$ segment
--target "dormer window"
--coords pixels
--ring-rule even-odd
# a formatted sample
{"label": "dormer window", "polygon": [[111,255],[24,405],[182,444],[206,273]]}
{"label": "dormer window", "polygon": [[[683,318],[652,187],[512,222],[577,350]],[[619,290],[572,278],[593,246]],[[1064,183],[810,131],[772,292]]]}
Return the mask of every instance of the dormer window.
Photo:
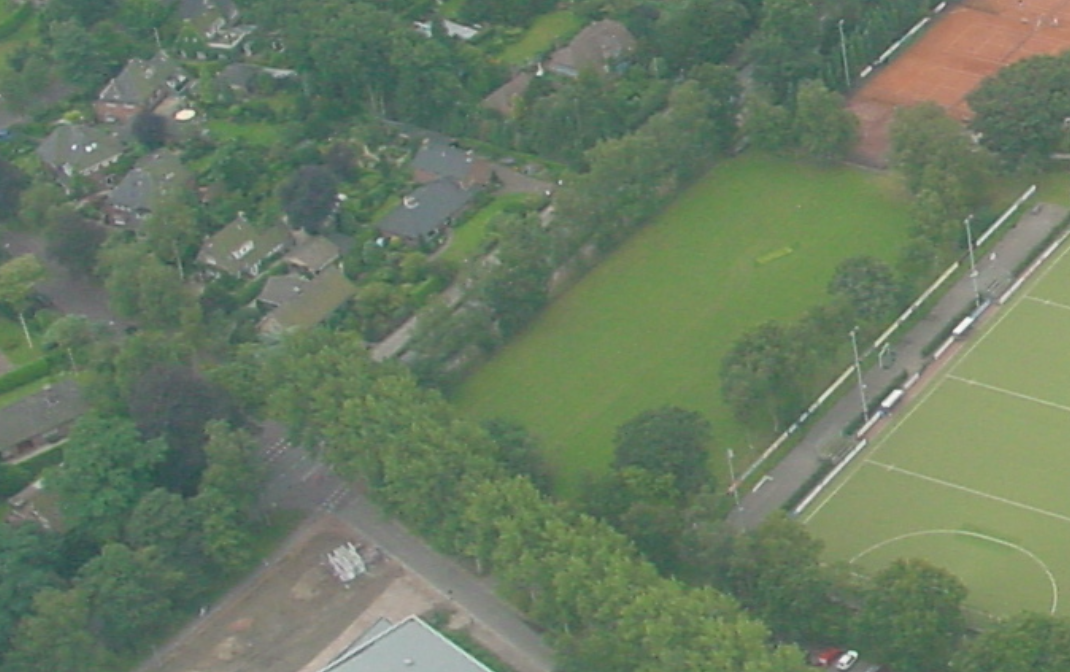
{"label": "dormer window", "polygon": [[243,258],[255,248],[254,244],[251,240],[244,243],[230,254],[236,260],[240,260]]}

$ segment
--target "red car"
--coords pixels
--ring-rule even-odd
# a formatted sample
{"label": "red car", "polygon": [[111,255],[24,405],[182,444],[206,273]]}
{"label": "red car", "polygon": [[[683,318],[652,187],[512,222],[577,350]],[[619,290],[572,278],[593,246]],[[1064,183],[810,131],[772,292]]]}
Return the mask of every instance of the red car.
{"label": "red car", "polygon": [[825,667],[831,667],[846,651],[838,648],[829,648],[813,653],[811,657],[811,664],[816,666]]}

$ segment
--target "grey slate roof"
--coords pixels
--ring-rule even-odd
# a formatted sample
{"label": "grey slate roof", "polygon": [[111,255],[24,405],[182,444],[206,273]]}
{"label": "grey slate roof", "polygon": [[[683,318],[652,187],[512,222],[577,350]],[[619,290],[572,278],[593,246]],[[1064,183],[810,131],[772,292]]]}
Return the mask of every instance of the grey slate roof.
{"label": "grey slate roof", "polygon": [[554,52],[548,65],[550,69],[561,74],[576,76],[580,70],[587,68],[602,69],[611,61],[630,53],[636,48],[636,40],[624,25],[611,19],[607,19],[590,24],[578,33],[567,46]]}
{"label": "grey slate roof", "polygon": [[473,169],[473,165],[477,160],[473,153],[450,144],[439,139],[429,138],[424,141],[412,160],[411,167],[415,170],[433,174],[438,177],[450,178],[458,182],[466,181]]}
{"label": "grey slate roof", "polygon": [[337,266],[330,266],[304,286],[299,296],[295,297],[271,311],[260,323],[259,330],[263,333],[279,333],[316,326],[329,316],[356,292],[356,288]]}
{"label": "grey slate roof", "polygon": [[516,99],[524,95],[532,80],[532,74],[525,72],[521,72],[484,98],[481,104],[486,108],[495,110],[507,116],[512,115],[515,105]]}
{"label": "grey slate roof", "polygon": [[355,646],[324,668],[321,672],[491,672],[488,668],[416,616],[410,616],[384,632],[370,638],[361,645]]}
{"label": "grey slate roof", "polygon": [[112,205],[139,213],[148,213],[163,199],[187,187],[191,175],[174,152],[162,150],[141,158],[135,166],[111,192],[107,198]]}
{"label": "grey slate roof", "polygon": [[88,410],[88,406],[82,398],[79,387],[73,380],[68,379],[60,382],[43,391],[0,409],[0,448],[11,448],[22,442],[46,433],[79,417]]}
{"label": "grey slate roof", "polygon": [[280,224],[261,230],[248,223],[243,217],[239,217],[212,236],[202,246],[197,258],[200,263],[210,266],[235,276],[245,273],[256,272],[260,263],[271,256],[280,252],[290,244],[291,237],[289,231]]}
{"label": "grey slate roof", "polygon": [[96,166],[114,161],[123,153],[123,147],[118,137],[101,128],[82,125],[60,124],[43,140],[36,150],[40,159],[52,169],[59,170],[67,166],[71,169],[65,172],[82,172],[92,169]]}
{"label": "grey slate roof", "polygon": [[313,274],[317,274],[340,257],[340,249],[336,244],[324,236],[310,236],[306,241],[290,252],[284,257],[284,261],[289,264],[300,267]]}
{"label": "grey slate roof", "polygon": [[136,106],[146,105],[161,88],[165,86],[173,90],[177,89],[188,77],[177,60],[170,58],[165,52],[159,52],[149,60],[131,59],[119,75],[109,82],[101,92],[98,99],[102,102]]}
{"label": "grey slate roof", "polygon": [[293,274],[269,277],[257,298],[258,302],[274,307],[280,306],[299,296],[307,287],[309,280],[299,275]]}
{"label": "grey slate roof", "polygon": [[398,206],[375,225],[383,234],[413,239],[421,238],[450,223],[455,216],[460,213],[473,197],[475,193],[463,189],[451,180],[441,179],[419,187],[406,198],[406,202]]}

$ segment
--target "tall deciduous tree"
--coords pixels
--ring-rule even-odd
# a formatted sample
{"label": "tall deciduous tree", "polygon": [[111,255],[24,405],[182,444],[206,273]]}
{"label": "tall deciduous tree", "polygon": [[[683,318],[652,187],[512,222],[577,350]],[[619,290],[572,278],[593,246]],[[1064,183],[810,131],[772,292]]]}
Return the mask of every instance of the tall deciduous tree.
{"label": "tall deciduous tree", "polygon": [[687,0],[667,6],[662,12],[654,25],[654,40],[658,53],[665,58],[672,72],[684,72],[695,66],[705,63],[721,63],[730,56],[746,36],[749,20],[748,11],[737,0]]}
{"label": "tall deciduous tree", "polygon": [[980,635],[964,644],[953,660],[954,669],[963,672],[1061,672],[1070,668],[1070,625],[1065,618],[1031,613],[1023,613],[996,624],[985,630]]}
{"label": "tall deciduous tree", "polygon": [[891,267],[884,262],[875,258],[866,256],[859,256],[846,259],[838,265],[828,287],[829,293],[846,301],[853,314],[862,322],[874,323],[891,316],[900,305],[903,298],[903,286]]}
{"label": "tall deciduous tree", "polygon": [[758,527],[735,538],[723,563],[724,588],[770,627],[780,638],[792,641],[813,641],[828,636],[845,614],[834,613],[830,597],[833,584],[821,563],[822,542],[810,536],[806,529],[783,514],[777,514],[769,518]]}
{"label": "tall deciduous tree", "polygon": [[708,463],[711,438],[711,425],[700,413],[673,406],[666,406],[641,413],[618,428],[615,439],[614,464],[617,468],[640,467],[656,474],[667,474],[672,476],[679,491],[688,494],[693,493],[711,481]]}
{"label": "tall deciduous tree", "polygon": [[12,638],[19,620],[31,612],[34,595],[45,588],[58,587],[62,582],[58,574],[60,546],[58,536],[47,532],[36,525],[11,525],[0,523],[0,660],[13,644]]}
{"label": "tall deciduous tree", "polygon": [[722,360],[721,367],[722,395],[739,421],[752,427],[769,419],[775,428],[793,418],[799,411],[804,402],[803,385],[812,367],[808,354],[790,331],[776,322],[767,322],[739,337]]}
{"label": "tall deciduous tree", "polygon": [[135,551],[120,543],[109,543],[103,547],[100,554],[82,567],[75,582],[77,589],[84,591],[88,598],[91,622],[99,629],[101,639],[114,651],[131,651],[163,625],[166,617],[173,607],[173,600],[184,576],[164,559],[157,548],[149,546]]}
{"label": "tall deciduous tree", "polygon": [[73,528],[79,528],[91,538],[100,543],[119,539],[126,519],[143,494],[153,488],[157,467],[163,459],[166,447],[162,440],[142,442],[132,421],[90,414],[82,417],[75,425],[65,446],[63,465],[49,469],[46,476],[49,489],[58,495],[65,524]]}
{"label": "tall deciduous tree", "polygon": [[99,225],[87,219],[71,207],[62,205],[49,211],[48,216],[49,221],[46,231],[46,253],[65,267],[73,274],[85,278],[92,275],[98,264],[98,253],[107,236],[107,232]]}
{"label": "tall deciduous tree", "polygon": [[117,659],[92,635],[91,628],[89,597],[84,590],[74,589],[65,591],[49,588],[35,595],[33,613],[21,621],[13,640],[14,646],[4,659],[4,672],[39,672],[43,670],[68,670],[78,672],[108,672],[115,669]]}
{"label": "tall deciduous tree", "polygon": [[858,120],[855,115],[845,108],[843,98],[840,94],[830,91],[819,80],[808,80],[801,83],[796,96],[794,120],[795,134],[800,150],[809,157],[824,161],[832,161],[844,158],[856,142],[858,134]]}
{"label": "tall deciduous tree", "polygon": [[26,307],[35,285],[45,277],[46,271],[38,259],[33,254],[24,254],[0,265],[0,304],[20,314]]}
{"label": "tall deciduous tree", "polygon": [[855,620],[855,635],[858,642],[872,652],[873,657],[902,672],[925,672],[944,668],[956,650],[965,631],[965,620],[962,609],[968,591],[961,581],[946,571],[919,560],[901,560],[894,562],[876,575],[872,585],[866,592],[862,609]]}
{"label": "tall deciduous tree", "polygon": [[509,337],[521,331],[538,313],[549,299],[549,282],[553,271],[552,248],[551,236],[535,216],[508,217],[500,221],[500,241],[499,258],[501,262],[490,274],[484,282],[483,291],[487,303],[493,312],[503,335]]}
{"label": "tall deciduous tree", "polygon": [[299,168],[279,189],[279,195],[284,209],[292,226],[305,229],[311,232],[317,232],[324,227],[324,222],[337,202],[338,179],[329,169],[321,165],[312,165]]}
{"label": "tall deciduous tree", "polygon": [[1036,169],[1044,165],[1064,134],[1063,120],[1070,116],[1070,55],[1064,54],[1059,56],[1040,55],[1019,61],[1005,68],[983,81],[981,85],[967,96],[967,100],[975,115],[970,124],[972,129],[981,134],[981,143],[995,153],[1008,167],[1015,168],[1025,165]]}
{"label": "tall deciduous tree", "polygon": [[0,222],[8,221],[14,218],[19,209],[19,202],[22,192],[30,183],[28,177],[16,166],[0,156]]}

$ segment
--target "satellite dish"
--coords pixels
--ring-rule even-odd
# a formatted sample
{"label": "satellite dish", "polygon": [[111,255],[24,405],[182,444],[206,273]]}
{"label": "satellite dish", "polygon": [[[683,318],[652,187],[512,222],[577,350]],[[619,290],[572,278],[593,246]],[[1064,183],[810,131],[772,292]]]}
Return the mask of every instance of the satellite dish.
{"label": "satellite dish", "polygon": [[174,118],[178,121],[182,122],[192,120],[196,116],[197,112],[192,109],[183,109],[175,112]]}

